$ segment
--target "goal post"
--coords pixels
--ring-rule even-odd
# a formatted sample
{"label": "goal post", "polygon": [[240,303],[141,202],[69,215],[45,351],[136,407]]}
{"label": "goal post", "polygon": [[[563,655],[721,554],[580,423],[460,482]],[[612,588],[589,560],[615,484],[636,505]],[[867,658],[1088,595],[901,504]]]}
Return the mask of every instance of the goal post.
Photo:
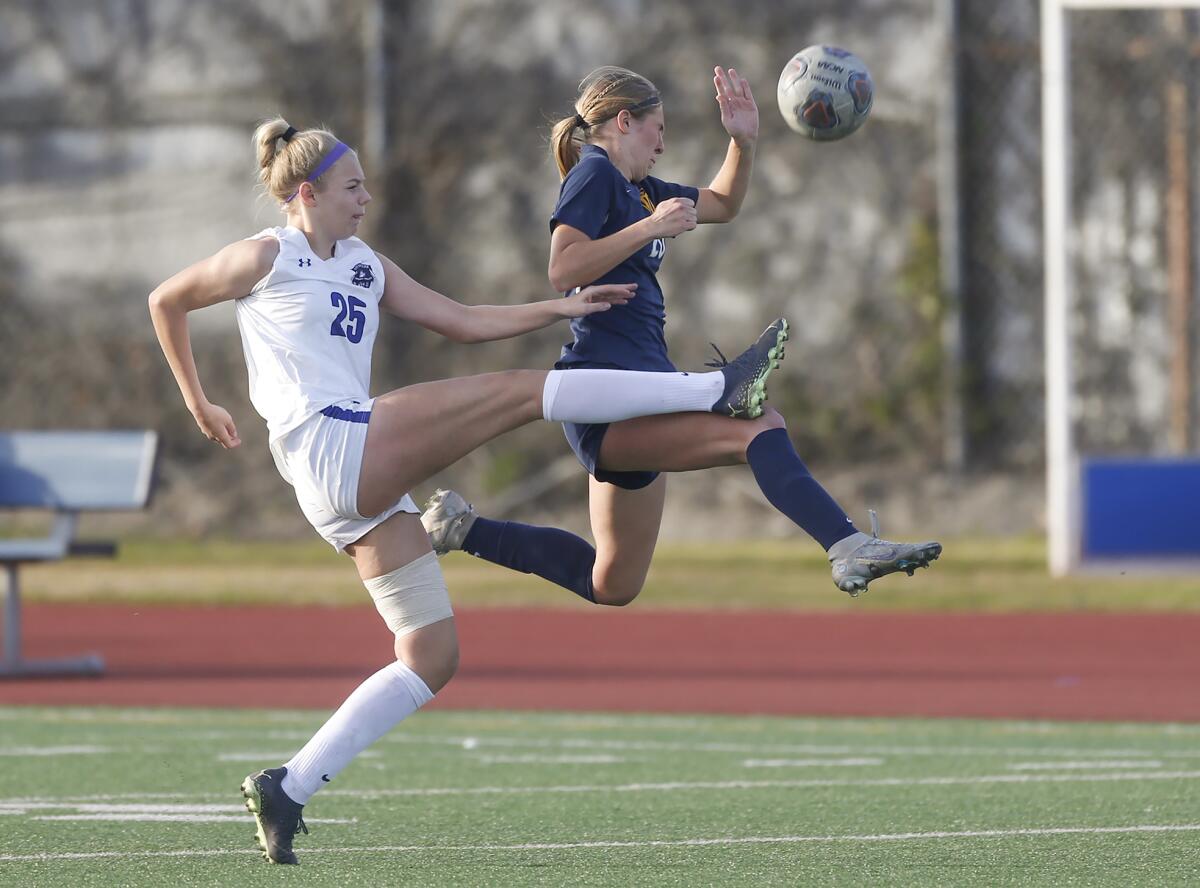
{"label": "goal post", "polygon": [[[1080,223],[1074,208],[1076,152],[1084,143],[1097,150],[1096,136],[1088,131],[1077,141],[1072,131],[1072,24],[1081,12],[1122,11],[1165,12],[1200,8],[1200,0],[1041,0],[1041,68],[1044,241],[1044,364],[1045,388],[1046,508],[1049,570],[1058,577],[1078,569],[1200,566],[1200,458],[1190,452],[1191,405],[1190,352],[1192,286],[1192,189],[1186,170],[1197,166],[1186,132],[1175,152],[1174,169],[1179,170],[1182,151],[1183,187],[1164,188],[1167,222],[1155,222],[1167,243],[1164,276],[1171,303],[1164,320],[1166,347],[1184,351],[1171,365],[1169,384],[1155,381],[1155,391],[1170,389],[1171,429],[1168,443],[1153,455],[1104,452],[1092,455],[1078,438],[1077,416],[1080,355],[1073,327],[1077,303],[1077,263],[1081,257]],[[1177,533],[1142,532],[1151,527],[1161,531],[1164,524],[1186,528]],[[1175,106],[1165,101],[1160,115],[1168,118]],[[1184,121],[1194,112],[1184,105]]]}

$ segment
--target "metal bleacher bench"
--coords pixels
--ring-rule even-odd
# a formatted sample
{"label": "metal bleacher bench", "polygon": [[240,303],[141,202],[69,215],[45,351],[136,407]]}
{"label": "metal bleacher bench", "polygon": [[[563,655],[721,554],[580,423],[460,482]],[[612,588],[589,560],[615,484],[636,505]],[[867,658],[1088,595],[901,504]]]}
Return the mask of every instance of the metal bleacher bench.
{"label": "metal bleacher bench", "polygon": [[0,560],[8,577],[4,612],[3,651],[0,660],[0,677],[75,674],[101,674],[104,660],[95,654],[68,659],[26,660],[21,656],[21,609],[18,573],[21,564],[54,561],[73,555],[115,556],[115,542],[79,542],[75,538],[80,511],[136,510],[146,507],[154,485],[158,438],[154,431],[132,431],[29,431],[0,433],[0,509],[54,511],[54,520],[47,537],[28,539],[0,538]]}

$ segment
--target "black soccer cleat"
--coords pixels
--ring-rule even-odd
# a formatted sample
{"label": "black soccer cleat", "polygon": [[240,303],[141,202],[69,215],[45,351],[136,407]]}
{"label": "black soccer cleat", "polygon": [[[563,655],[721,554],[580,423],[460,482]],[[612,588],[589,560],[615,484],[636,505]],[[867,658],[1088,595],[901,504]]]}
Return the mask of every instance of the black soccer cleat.
{"label": "black soccer cleat", "polygon": [[298,860],[292,848],[294,836],[301,832],[309,834],[301,814],[303,806],[294,801],[283,791],[281,781],[288,771],[285,767],[266,769],[246,777],[241,786],[246,808],[254,815],[257,827],[256,840],[266,860],[279,864],[297,864]]}
{"label": "black soccer cleat", "polygon": [[784,344],[789,336],[789,325],[785,318],[779,318],[766,328],[755,343],[732,361],[727,361],[714,342],[713,346],[719,358],[705,365],[718,368],[725,377],[725,387],[722,395],[712,407],[712,412],[735,418],[752,419],[762,416],[762,405],[767,400],[766,383],[771,372],[778,366],[784,355]]}

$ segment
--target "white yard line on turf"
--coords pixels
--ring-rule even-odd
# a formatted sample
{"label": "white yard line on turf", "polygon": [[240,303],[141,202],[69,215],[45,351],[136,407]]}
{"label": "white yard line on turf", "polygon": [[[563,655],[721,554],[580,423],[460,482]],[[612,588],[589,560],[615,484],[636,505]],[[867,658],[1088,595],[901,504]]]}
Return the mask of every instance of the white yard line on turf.
{"label": "white yard line on turf", "polygon": [[[231,762],[258,761],[270,763],[281,761],[288,761],[296,752],[292,751],[274,751],[265,752],[257,751],[244,751],[221,753],[216,756],[217,761]],[[361,759],[377,758],[382,754],[377,751],[368,749],[360,753],[356,758]]]}
{"label": "white yard line on turf", "polygon": [[25,796],[0,799],[0,807],[29,804],[56,803],[103,802],[121,800],[145,800],[152,799],[175,800],[214,799],[228,799],[231,793],[186,793],[182,792],[166,793],[138,792],[133,793],[96,794],[57,796]]}
{"label": "white yard line on turf", "polygon": [[622,764],[626,761],[623,757],[609,755],[529,755],[476,755],[471,759],[482,764]]}
{"label": "white yard line on turf", "polygon": [[[59,815],[45,815],[29,818],[36,821],[108,821],[131,822],[175,822],[198,823],[227,823],[240,827],[248,825],[247,815],[244,811],[236,815],[174,814],[99,813],[93,814]],[[330,819],[306,818],[306,824],[350,824],[357,823],[357,819]]]}
{"label": "white yard line on turf", "polygon": [[[430,787],[363,790],[330,788],[322,791],[320,795],[359,798],[491,795],[526,795],[570,793],[618,793],[717,790],[793,789],[826,787],[899,788],[921,786],[953,786],[997,784],[1020,785],[1054,783],[1126,782],[1200,779],[1200,771],[1132,771],[1108,773],[1020,774],[906,778],[768,780],[713,781],[529,786]],[[40,797],[0,799],[0,807],[17,807],[35,803],[131,800],[151,798],[190,799],[223,798],[218,794],[207,793],[151,794],[117,794],[61,797]]]}
{"label": "white yard line on turf", "polygon": [[881,758],[844,758],[842,759],[747,759],[742,762],[742,767],[753,768],[782,768],[881,766],[885,760]]}
{"label": "white yard line on turf", "polygon": [[[1038,757],[1105,758],[1142,757],[1200,759],[1200,747],[1188,750],[1059,748],[1036,746],[941,746],[930,744],[867,746],[854,742],[841,744],[768,744],[720,742],[698,743],[667,741],[627,741],[598,738],[540,738],[400,733],[386,737],[384,742],[458,746],[462,745],[543,748],[590,748],[616,750],[798,754],[913,756],[976,756],[981,755]],[[94,724],[134,724],[160,727],[191,726],[211,720],[212,715],[203,711],[124,710],[73,708],[39,711],[16,707],[0,707],[0,721],[61,722],[82,722]],[[248,736],[278,740],[308,740],[312,730],[262,730],[262,722],[308,724],[315,717],[303,712],[278,711],[261,713],[257,720],[240,722],[224,729],[206,727],[187,735],[189,740],[244,739]],[[590,716],[581,712],[556,715],[540,713],[521,715],[549,725],[661,725],[665,728],[693,725],[706,726],[709,721],[677,716]],[[1200,724],[1164,723],[1155,725],[1128,724],[1111,726],[1113,732],[1141,734],[1152,742],[1160,735],[1182,736],[1200,733]],[[1062,723],[995,722],[994,729],[1044,734],[1062,729]],[[801,720],[803,728],[864,730],[857,720]],[[478,719],[478,714],[461,713],[463,720]],[[878,730],[877,720],[868,720],[873,732]],[[442,717],[453,718],[456,713],[442,713]]]}
{"label": "white yard line on turf", "polygon": [[382,738],[384,743],[455,746],[470,749],[482,747],[588,749],[623,751],[636,751],[803,754],[808,755],[881,755],[891,757],[916,756],[999,756],[1050,757],[1063,756],[1082,759],[1096,757],[1113,759],[1147,757],[1189,759],[1200,759],[1200,748],[1188,750],[1096,749],[1041,747],[1008,747],[915,745],[875,746],[859,744],[771,744],[718,742],[690,743],[667,741],[633,741],[598,738],[548,738],[496,737],[473,735],[424,735],[398,733]]}
{"label": "white yard line on turf", "polygon": [[[62,801],[27,801],[18,803],[0,802],[0,814],[29,816],[31,812],[65,812],[52,814],[37,813],[29,819],[40,821],[102,821],[149,822],[227,823],[244,824],[247,816],[244,806],[232,804],[191,804],[183,803],[165,804],[127,803],[123,804],[103,803],[74,803]],[[357,819],[327,819],[309,818],[307,822],[340,824],[355,823]]]}
{"label": "white yard line on turf", "polygon": [[483,795],[521,795],[551,793],[661,792],[670,791],[704,790],[779,789],[831,787],[870,787],[959,786],[966,785],[1062,783],[1200,779],[1200,771],[1151,771],[1086,774],[1014,774],[944,777],[847,779],[814,779],[771,781],[711,781],[643,783],[604,785],[567,785],[532,787],[501,786],[446,788],[406,788],[369,790],[327,789],[321,794],[363,798],[406,796]]}
{"label": "white yard line on turf", "polygon": [[37,747],[33,746],[15,747],[0,747],[0,757],[48,757],[74,755],[93,755],[110,754],[114,752],[111,748],[100,746],[79,745],[75,746],[55,746]]}
{"label": "white yard line on turf", "polygon": [[[233,729],[259,733],[263,722],[299,724],[317,729],[321,716],[305,710],[272,710],[235,718],[229,711],[197,709],[100,708],[81,706],[42,708],[19,706],[0,706],[0,721],[26,721],[49,722],[75,721],[100,724],[197,725],[209,726],[215,721],[224,721]],[[601,728],[638,726],[684,729],[690,728],[717,729],[728,720],[722,716],[633,713],[618,714],[577,712],[516,712],[446,711],[438,714],[444,720],[474,724],[507,725],[532,720],[541,725],[564,727],[592,726]],[[917,718],[900,718],[891,726],[880,719],[847,717],[794,718],[756,717],[747,717],[757,723],[779,726],[788,731],[865,733],[876,736],[882,733],[904,733]],[[1099,726],[1109,733],[1129,735],[1200,735],[1200,723],[1166,721],[1157,723],[1119,722]],[[1071,723],[1039,720],[989,720],[988,728],[991,733],[1003,733],[1047,735],[1069,730]]]}
{"label": "white yard line on turf", "polygon": [[1144,760],[1142,761],[1076,761],[1054,762],[1033,762],[1011,763],[1006,766],[1009,770],[1020,771],[1061,770],[1106,770],[1152,768],[1162,767],[1162,761]]}
{"label": "white yard line on turf", "polygon": [[[1010,829],[918,832],[885,834],[723,837],[670,840],[573,842],[565,843],[483,844],[459,845],[410,845],[327,848],[301,848],[303,855],[384,853],[483,852],[655,848],[850,842],[893,842],[956,839],[1028,837],[1081,835],[1146,834],[1200,831],[1200,824],[1141,824],[1109,827],[1057,827]],[[257,851],[222,849],[198,850],[128,852],[108,851],[25,854],[0,854],[0,863],[17,863],[104,859],[129,859],[203,857],[261,854]]]}
{"label": "white yard line on turf", "polygon": [[223,814],[244,813],[243,805],[230,804],[160,803],[153,804],[141,803],[115,803],[78,802],[66,800],[27,800],[11,802],[13,801],[0,801],[0,811],[16,808],[27,810],[53,810],[72,809],[76,811],[90,813],[134,813]]}

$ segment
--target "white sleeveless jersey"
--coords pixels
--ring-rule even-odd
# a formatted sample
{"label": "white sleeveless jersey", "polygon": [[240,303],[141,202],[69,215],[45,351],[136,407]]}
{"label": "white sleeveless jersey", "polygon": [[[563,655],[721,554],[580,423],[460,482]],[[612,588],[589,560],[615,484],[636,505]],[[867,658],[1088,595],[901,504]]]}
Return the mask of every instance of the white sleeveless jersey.
{"label": "white sleeveless jersey", "polygon": [[236,314],[248,370],[250,397],[257,412],[266,420],[272,443],[332,403],[369,399],[371,356],[379,321],[379,304],[384,290],[384,270],[378,257],[365,243],[354,237],[338,241],[332,258],[323,261],[313,253],[305,235],[294,227],[273,227],[260,232],[250,239],[276,238],[281,246],[270,272],[255,285],[249,295],[236,300]]}

